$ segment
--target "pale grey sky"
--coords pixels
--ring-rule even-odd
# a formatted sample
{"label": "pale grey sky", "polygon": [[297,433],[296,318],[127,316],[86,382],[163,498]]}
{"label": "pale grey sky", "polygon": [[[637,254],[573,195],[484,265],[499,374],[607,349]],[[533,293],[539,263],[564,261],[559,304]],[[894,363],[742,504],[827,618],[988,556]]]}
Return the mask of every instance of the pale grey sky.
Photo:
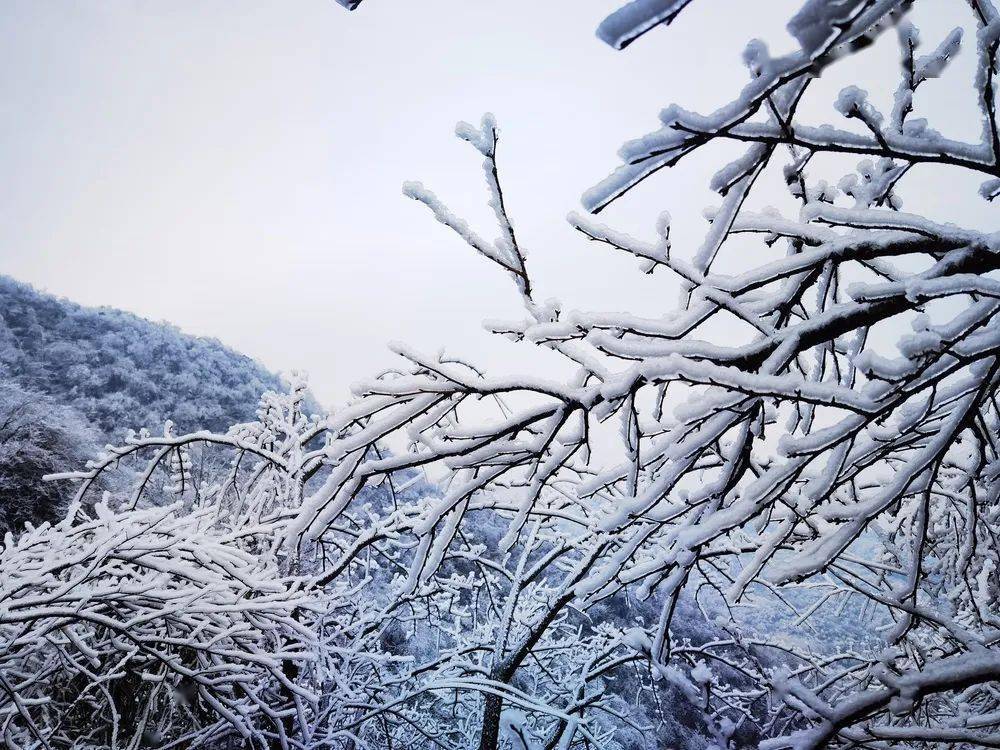
{"label": "pale grey sky", "polygon": [[[635,263],[580,240],[563,220],[582,192],[614,167],[619,143],[656,127],[657,111],[671,101],[708,111],[728,101],[747,80],[739,58],[746,41],[758,35],[782,53],[793,44],[782,27],[799,1],[704,0],[693,5],[671,28],[656,30],[621,53],[605,47],[592,33],[616,0],[367,0],[354,14],[327,0],[3,0],[0,4],[0,271],[81,303],[111,305],[220,339],[277,370],[305,369],[321,400],[342,402],[350,384],[393,362],[384,344],[396,338],[433,352],[442,347],[499,371],[534,365],[531,353],[481,332],[482,318],[520,318],[517,296],[505,279],[399,192],[402,181],[419,178],[488,237],[496,236],[485,203],[478,154],[452,136],[454,122],[494,111],[502,129],[500,164],[513,216],[541,297],[559,297],[568,306],[657,314],[674,304],[672,280],[638,275]],[[670,210],[679,253],[697,241],[704,228],[700,210],[719,201],[706,187],[709,174],[727,155],[720,147],[656,178],[606,213],[607,222],[648,236],[659,210]],[[896,85],[892,38],[814,89],[816,118],[836,118],[829,105],[839,87],[862,75],[879,101]],[[976,138],[976,114],[967,109],[972,56],[966,49],[949,84],[927,94],[926,103],[949,111],[959,137]],[[972,220],[993,222],[991,210],[973,197],[976,184],[939,187],[928,173],[902,192],[909,206],[935,212],[967,195]],[[947,28],[969,21],[963,1],[932,0],[921,7],[928,46]]]}

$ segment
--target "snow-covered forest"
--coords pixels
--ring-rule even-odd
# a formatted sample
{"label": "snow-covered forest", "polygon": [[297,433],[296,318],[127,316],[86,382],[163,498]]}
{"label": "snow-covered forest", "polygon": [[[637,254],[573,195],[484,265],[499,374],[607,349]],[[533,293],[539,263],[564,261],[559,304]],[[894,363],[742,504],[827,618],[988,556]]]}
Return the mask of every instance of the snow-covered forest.
{"label": "snow-covered forest", "polygon": [[42,480],[46,475],[88,462],[106,442],[119,440],[132,426],[162,426],[168,418],[182,430],[199,429],[225,430],[230,424],[252,418],[261,392],[281,388],[281,380],[255,362],[213,341],[185,335],[168,325],[152,323],[118,310],[88,308],[42,293],[12,279],[0,277],[0,530],[13,530],[27,522],[57,521],[67,509],[66,488]]}
{"label": "snow-covered forest", "polygon": [[[567,217],[581,246],[630,257],[639,274],[671,282],[657,315],[565,308],[538,282],[503,179],[504,138],[493,114],[458,124],[455,131],[490,212],[490,224],[468,221],[427,185],[408,181],[401,190],[427,217],[426,231],[479,258],[510,284],[510,319],[484,325],[517,345],[545,350],[569,375],[495,373],[489,364],[396,343],[397,367],[362,377],[351,400],[322,411],[299,375],[285,381],[215,345],[88,311],[29,304],[33,292],[8,281],[0,334],[0,500],[5,534],[0,552],[0,725],[7,748],[170,748],[616,750],[783,750],[1000,747],[1000,241],[988,224],[966,224],[956,198],[972,180],[984,207],[1000,195],[1000,126],[996,112],[1000,10],[991,0],[937,0],[953,21],[946,30],[917,28],[926,0],[807,0],[787,23],[795,50],[777,56],[755,38],[741,52],[748,80],[707,114],[672,104],[659,112],[660,127],[621,146],[621,167],[582,193],[582,208]],[[664,171],[699,158],[716,198],[696,247],[672,238],[668,203],[639,237],[596,215],[665,178]],[[597,37],[627,56],[631,44],[670,44],[672,20],[709,0],[632,0],[601,23]],[[975,113],[974,140],[954,136],[953,114],[927,104],[935,86],[962,93]],[[946,215],[908,210],[909,192],[934,190]],[[893,49],[892,88],[871,86],[887,77],[866,54]],[[824,85],[850,65],[861,76],[829,95]],[[382,0],[336,0],[357,13]],[[959,60],[973,60],[971,80],[954,75]],[[247,413],[248,388],[260,385],[256,412]]]}
{"label": "snow-covered forest", "polygon": [[152,323],[114,309],[91,309],[42,293],[12,279],[0,276],[0,378],[53,399],[75,410],[107,440],[119,437],[129,426],[160,425],[169,418],[182,428],[224,430],[228,425],[251,417],[261,392],[279,388],[281,380],[250,359],[212,341],[186,335],[166,325]]}

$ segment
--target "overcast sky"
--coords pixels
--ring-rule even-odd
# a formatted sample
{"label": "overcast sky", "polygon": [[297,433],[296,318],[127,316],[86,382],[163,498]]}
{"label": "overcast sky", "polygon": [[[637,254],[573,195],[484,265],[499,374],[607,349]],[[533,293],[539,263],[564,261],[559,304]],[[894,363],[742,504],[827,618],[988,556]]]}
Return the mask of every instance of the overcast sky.
{"label": "overcast sky", "polygon": [[[87,305],[110,305],[222,340],[276,370],[305,369],[322,401],[342,402],[350,384],[393,362],[385,343],[398,338],[430,352],[443,348],[498,370],[535,365],[531,353],[482,333],[481,319],[520,318],[519,299],[511,284],[399,191],[403,180],[419,178],[488,237],[493,237],[477,153],[453,136],[454,122],[494,111],[502,129],[499,160],[509,204],[541,297],[559,297],[566,306],[660,314],[673,305],[672,280],[639,276],[635,263],[580,240],[564,221],[584,189],[608,174],[620,142],[655,128],[658,109],[673,101],[704,112],[726,103],[747,80],[739,56],[748,38],[760,36],[778,53],[793,47],[782,26],[799,4],[794,0],[713,0],[695,3],[672,27],[656,30],[621,53],[605,47],[592,33],[615,0],[367,0],[354,14],[327,0],[4,0],[0,5],[0,271]],[[708,174],[729,155],[719,147],[652,181],[605,214],[608,223],[648,236],[661,209],[672,212],[677,251],[699,241],[702,209],[719,201],[706,189]],[[883,98],[896,84],[892,39],[843,67],[844,81],[824,81],[813,107],[827,119],[838,87],[860,76]],[[977,120],[968,91],[973,56],[965,50],[952,83],[922,97],[950,114],[956,137],[976,138]],[[972,219],[991,222],[992,213],[973,197],[976,184],[940,186],[925,172],[905,195],[909,206],[935,213],[968,192]],[[922,7],[929,46],[939,31],[968,22],[965,2],[933,0]]]}

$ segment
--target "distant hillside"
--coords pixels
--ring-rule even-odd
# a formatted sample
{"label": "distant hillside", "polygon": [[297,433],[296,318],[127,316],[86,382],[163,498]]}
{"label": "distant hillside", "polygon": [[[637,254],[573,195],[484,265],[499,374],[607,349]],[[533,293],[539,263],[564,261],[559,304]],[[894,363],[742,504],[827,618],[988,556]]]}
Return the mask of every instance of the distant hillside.
{"label": "distant hillside", "polygon": [[0,379],[29,391],[44,393],[57,403],[74,408],[110,439],[119,439],[127,429],[146,427],[157,433],[169,418],[182,430],[205,429],[224,430],[231,424],[252,419],[259,396],[264,390],[281,388],[280,379],[253,360],[230,349],[215,340],[187,335],[167,324],[150,322],[131,314],[108,308],[88,308],[35,290],[28,285],[0,275]]}

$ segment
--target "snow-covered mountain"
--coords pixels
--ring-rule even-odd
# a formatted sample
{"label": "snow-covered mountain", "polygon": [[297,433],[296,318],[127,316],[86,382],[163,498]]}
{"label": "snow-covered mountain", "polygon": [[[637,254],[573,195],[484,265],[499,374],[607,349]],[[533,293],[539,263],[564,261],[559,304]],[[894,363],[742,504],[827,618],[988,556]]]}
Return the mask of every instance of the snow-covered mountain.
{"label": "snow-covered mountain", "polygon": [[0,275],[0,380],[43,394],[56,403],[73,408],[110,439],[118,439],[125,429],[145,427],[157,433],[168,418],[182,429],[225,430],[229,425],[252,418],[260,395],[265,390],[282,388],[280,379],[257,362],[215,340],[188,335],[169,324],[152,322],[129,313],[109,308],[88,308],[34,289],[30,286]]}

